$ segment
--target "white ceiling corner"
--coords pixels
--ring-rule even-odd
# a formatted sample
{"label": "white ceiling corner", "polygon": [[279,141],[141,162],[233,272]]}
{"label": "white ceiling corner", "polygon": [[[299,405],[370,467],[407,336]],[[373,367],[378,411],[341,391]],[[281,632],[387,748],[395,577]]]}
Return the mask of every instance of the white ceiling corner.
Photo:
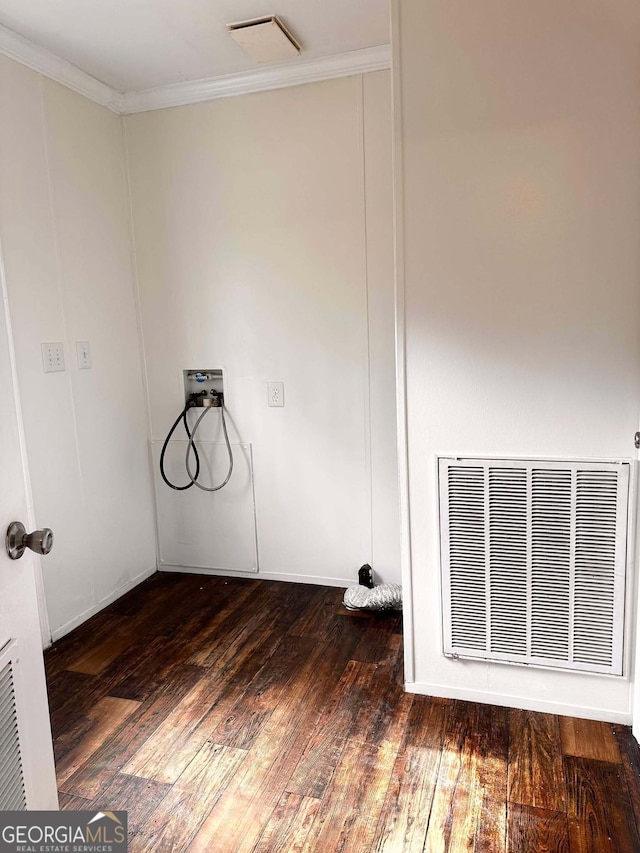
{"label": "white ceiling corner", "polygon": [[[0,0],[0,52],[59,82],[118,113],[130,113],[360,73],[390,66],[388,0],[278,0],[276,9],[269,0],[90,0],[27,0]],[[227,22],[277,14],[302,46],[301,56],[280,65],[257,66],[227,34]]]}
{"label": "white ceiling corner", "polygon": [[28,39],[0,25],[0,53],[23,64],[35,71],[62,84],[95,102],[117,113],[121,113],[124,105],[124,95],[78,68],[62,58],[35,44]]}

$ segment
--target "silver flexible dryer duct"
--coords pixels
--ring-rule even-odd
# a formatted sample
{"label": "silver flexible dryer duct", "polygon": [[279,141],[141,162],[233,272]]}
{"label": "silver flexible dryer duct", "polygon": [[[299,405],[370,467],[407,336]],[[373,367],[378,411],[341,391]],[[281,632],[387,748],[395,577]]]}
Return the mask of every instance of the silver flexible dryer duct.
{"label": "silver flexible dryer duct", "polygon": [[343,599],[344,606],[350,610],[371,610],[375,611],[388,610],[402,610],[402,588],[400,584],[380,584],[371,588],[361,585],[350,587],[346,590]]}
{"label": "silver flexible dryer duct", "polygon": [[[192,483],[202,490],[209,492],[214,492],[223,488],[228,482],[232,474],[233,468],[233,456],[227,430],[225,415],[225,407],[223,402],[220,406],[209,406],[205,407],[202,413],[198,418],[192,430],[187,447],[185,464],[188,476]],[[221,414],[223,431],[229,457],[229,467],[227,475],[223,482],[216,486],[210,487],[205,486],[197,481],[198,472],[193,476],[190,466],[190,457],[192,446],[195,451],[195,439],[200,423],[210,410],[220,408]]]}

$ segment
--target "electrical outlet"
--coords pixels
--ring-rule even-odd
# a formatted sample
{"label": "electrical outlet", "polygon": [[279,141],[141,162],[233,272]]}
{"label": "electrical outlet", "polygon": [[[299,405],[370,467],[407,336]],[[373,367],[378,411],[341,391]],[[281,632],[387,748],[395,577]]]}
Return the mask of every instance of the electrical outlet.
{"label": "electrical outlet", "polygon": [[284,407],[284,383],[281,381],[268,381],[267,385],[268,387],[268,405],[271,407]]}
{"label": "electrical outlet", "polygon": [[76,341],[77,360],[79,369],[91,369],[91,363],[90,346],[88,341]]}
{"label": "electrical outlet", "polygon": [[63,371],[65,370],[63,342],[50,342],[41,344],[43,367],[45,373]]}

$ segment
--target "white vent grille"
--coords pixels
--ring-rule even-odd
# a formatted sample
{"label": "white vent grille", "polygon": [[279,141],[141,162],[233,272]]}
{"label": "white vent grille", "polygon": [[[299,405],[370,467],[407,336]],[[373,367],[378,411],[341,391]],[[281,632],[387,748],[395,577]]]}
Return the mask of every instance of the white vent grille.
{"label": "white vent grille", "polygon": [[609,463],[459,459],[439,459],[439,465],[445,654],[622,675],[624,597],[629,479],[629,463]]}
{"label": "white vent grille", "polygon": [[21,810],[26,810],[26,799],[22,767],[16,708],[12,662],[8,661],[0,670],[0,811]]}

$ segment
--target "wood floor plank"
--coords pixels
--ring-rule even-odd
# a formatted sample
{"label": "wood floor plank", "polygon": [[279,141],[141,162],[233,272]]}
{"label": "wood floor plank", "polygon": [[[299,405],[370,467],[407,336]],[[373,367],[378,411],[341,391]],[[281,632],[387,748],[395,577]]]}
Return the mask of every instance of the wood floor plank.
{"label": "wood floor plank", "polygon": [[201,634],[197,648],[189,659],[189,663],[205,667],[216,666],[221,669],[221,652],[225,647],[220,642],[220,635],[225,636],[226,644],[233,646],[267,623],[273,627],[275,620],[280,624],[283,635],[297,618],[300,607],[300,592],[294,584],[268,582],[257,587],[257,589],[225,610],[219,618],[214,616],[208,626],[206,634]]}
{"label": "wood floor plank", "polygon": [[[136,608],[128,611],[129,620],[136,623],[140,634],[162,630],[182,620],[186,614],[207,606],[208,600],[212,586],[210,579],[192,575],[186,575],[181,578],[175,575],[160,573],[156,576],[156,595],[141,597]],[[214,587],[219,590],[219,584]]]}
{"label": "wood floor plank", "polygon": [[246,751],[207,742],[172,787],[150,819],[137,836],[132,849],[146,853],[170,851],[177,853],[184,851],[202,823],[228,785],[231,779],[247,756]]}
{"label": "wood floor plank", "polygon": [[[402,650],[398,649],[395,658],[390,658],[374,666],[375,677],[370,681],[364,693],[353,730],[348,738],[350,742],[364,742],[379,743],[389,737],[389,732],[396,732],[396,717],[402,717],[402,732],[405,728],[412,699],[410,694],[405,693],[403,686],[403,659]],[[398,749],[401,741],[397,742]]]}
{"label": "wood floor plank", "polygon": [[95,706],[88,710],[83,708],[79,699],[79,706],[77,715],[65,714],[64,720],[59,722],[56,726],[52,726],[53,734],[53,744],[56,768],[61,767],[67,754],[77,747],[83,740],[94,724]]}
{"label": "wood floor plank", "polygon": [[104,610],[55,643],[44,653],[46,671],[49,678],[67,668],[69,663],[78,657],[86,650],[101,642],[121,627],[126,624],[128,618]]}
{"label": "wood floor plank", "polygon": [[171,786],[147,780],[116,773],[108,787],[101,792],[91,805],[92,809],[103,811],[107,810],[114,811],[124,810],[128,812],[128,827],[130,850],[133,849],[133,840],[146,826],[152,815],[164,798],[171,791]]}
{"label": "wood floor plank", "polygon": [[509,764],[509,783],[508,798],[510,802],[523,804],[551,811],[565,811],[564,781],[562,759],[562,748],[558,716],[516,709],[509,710],[510,741]]}
{"label": "wood floor plank", "polygon": [[317,813],[320,803],[318,799],[285,792],[282,796],[257,843],[253,849],[252,853],[293,853],[303,848],[311,826]]}
{"label": "wood floor plank", "polygon": [[323,642],[339,642],[347,639],[347,636],[354,644],[354,656],[355,650],[369,630],[371,625],[371,618],[369,613],[364,619],[357,616],[352,618],[339,616],[334,614],[327,623],[326,628],[326,633]]}
{"label": "wood floor plank", "polygon": [[508,804],[500,800],[492,800],[489,796],[485,796],[482,801],[480,812],[480,816],[474,841],[476,851],[501,851],[506,849],[507,837],[507,810]]}
{"label": "wood floor plank", "polygon": [[376,853],[410,853],[423,850],[425,843],[441,757],[442,745],[448,719],[453,706],[453,702],[428,697],[414,696],[403,743],[394,766],[385,802],[377,827],[372,849]]}
{"label": "wood floor plank", "polygon": [[316,641],[307,637],[285,636],[274,652],[245,688],[229,714],[212,732],[210,737],[214,742],[246,750],[250,748],[269,717],[276,707],[282,695],[317,645]]}
{"label": "wood floor plank", "polygon": [[158,688],[153,697],[140,704],[136,712],[130,715],[125,722],[108,736],[98,750],[64,782],[64,789],[71,793],[80,793],[84,796],[97,799],[101,792],[110,786],[113,779],[126,763],[168,717],[182,697],[186,695],[201,678],[201,670],[195,666],[177,666],[167,674],[164,681]]}
{"label": "wood floor plank", "polygon": [[[93,677],[80,673],[73,672],[63,669],[59,671],[51,674],[47,677],[47,686],[49,701],[50,712],[54,713],[64,706],[68,701],[78,694],[83,692],[93,681]],[[58,733],[54,731],[54,736]]]}
{"label": "wood floor plank", "polygon": [[617,742],[612,730],[611,724],[591,720],[574,718],[563,716],[559,718],[563,754],[615,763],[621,763],[621,757]]}
{"label": "wood floor plank", "polygon": [[[184,745],[189,739],[197,725],[220,695],[225,687],[202,677],[189,692],[175,707],[139,749],[123,767],[122,772],[144,778],[173,783],[179,777],[191,760],[192,755],[185,750]],[[173,770],[166,770],[169,764],[175,765]]]}
{"label": "wood floor plank", "polygon": [[[119,602],[114,603],[53,645],[45,654],[45,660],[48,672],[52,673],[68,667],[70,663],[80,657],[88,650],[98,646],[120,631],[135,626],[136,634],[139,638],[151,630],[155,631],[173,618],[175,612],[180,610],[172,599],[176,584],[182,582],[167,574],[158,573],[148,580],[143,586],[150,594],[140,596],[137,608],[132,612],[118,613]],[[185,607],[192,606],[191,602],[185,603]],[[135,589],[131,594],[137,594]]]}
{"label": "wood floor plank", "polygon": [[163,589],[175,588],[177,582],[175,576],[171,573],[157,572],[130,590],[110,605],[103,613],[109,613],[122,616],[135,616],[149,604],[162,598]]}
{"label": "wood floor plank", "polygon": [[[59,705],[51,713],[51,721],[54,743],[62,748],[71,730],[80,728],[82,719],[89,719],[96,705],[109,694],[109,681],[102,676],[82,676],[86,679],[81,690],[69,693],[66,699],[61,696]],[[55,753],[58,755],[58,748]]]}
{"label": "wood floor plank", "polygon": [[[282,648],[285,657],[287,653],[287,629],[294,620],[300,605],[298,593],[291,589],[295,584],[268,584],[270,604],[278,603],[277,612],[268,609],[263,600],[261,613],[253,626],[245,626],[240,633],[232,629],[229,635],[233,639],[223,652],[218,652],[216,658],[209,654],[209,672],[206,678],[214,680],[217,691],[204,715],[185,731],[169,760],[160,769],[156,778],[169,781],[177,778],[207,738],[220,739],[229,746],[249,746],[270,714],[269,702],[273,706],[273,691],[262,700],[260,696],[260,684],[264,679],[263,687],[271,679],[273,690],[280,691],[280,686],[271,677],[283,672],[282,662],[272,659]],[[290,667],[284,666],[287,684],[294,677],[298,666],[316,645],[307,639],[292,638],[288,641],[297,651]],[[251,702],[251,707],[246,708],[245,722],[251,720],[251,727],[244,733],[238,727],[237,715],[241,714],[240,703],[245,693]],[[335,635],[338,650],[344,646],[339,633]],[[274,632],[274,624],[279,627]]]}
{"label": "wood floor plank", "polygon": [[[384,807],[392,773],[405,733],[413,698],[404,692],[397,683],[398,661],[369,666],[371,675],[365,689],[365,695],[356,720],[302,849],[307,853],[317,850],[372,850],[377,826]],[[392,706],[393,713],[387,713]]]}
{"label": "wood floor plank", "polygon": [[218,638],[221,644],[229,641],[220,627],[220,621],[232,616],[242,606],[243,600],[252,593],[258,581],[244,581],[238,585],[239,579],[224,579],[224,583],[216,587],[207,586],[202,590],[198,589],[199,594],[205,597],[193,601],[191,608],[187,608],[179,622],[172,622],[157,629],[152,635],[141,637],[137,645],[129,648],[118,662],[122,672],[114,673],[109,685],[109,694],[141,701],[151,695],[164,680],[168,672],[178,664],[186,664],[205,638],[209,637],[213,623],[218,624]]}
{"label": "wood floor plank", "polygon": [[569,853],[569,840],[567,816],[564,812],[550,811],[516,803],[510,803],[508,809],[508,838],[507,849],[508,853],[552,853]]}
{"label": "wood floor plank", "polygon": [[640,840],[627,790],[623,766],[616,764],[567,755],[564,760],[567,795],[567,811],[569,818],[570,853],[636,853],[640,848]]}
{"label": "wood floor plank", "polygon": [[376,828],[385,803],[390,778],[397,756],[397,744],[386,740],[378,744],[370,743],[357,744],[350,741],[346,746],[325,797],[320,802],[320,806],[302,848],[303,853],[313,853],[318,850],[352,851],[370,851],[374,842]]}
{"label": "wood floor plank", "polygon": [[128,648],[122,656],[116,661],[121,672],[109,679],[109,695],[143,702],[157,691],[170,673],[177,667],[184,665],[192,669],[196,668],[183,663],[189,656],[184,647],[185,636],[197,636],[200,621],[206,621],[207,616],[206,612],[193,614],[179,626],[173,626],[151,637],[144,638],[140,643]]}
{"label": "wood floor plank", "polygon": [[[185,588],[176,587],[176,582],[159,584],[159,591],[135,616],[138,634],[136,641],[125,649],[100,675],[89,682],[81,693],[73,695],[52,714],[52,726],[55,734],[68,726],[69,719],[90,711],[98,701],[111,693],[114,686],[121,683],[125,672],[131,675],[145,660],[152,673],[156,666],[158,678],[162,679],[167,668],[182,659],[181,646],[173,646],[174,660],[167,660],[165,655],[158,655],[156,642],[162,643],[163,636],[167,643],[167,653],[171,652],[172,638],[176,636],[176,628],[183,624],[189,617],[202,611],[206,619],[211,591],[194,588],[193,578],[185,576]],[[102,641],[105,634],[97,624],[95,637],[84,642],[82,646],[84,650]],[[106,613],[105,622],[113,630],[112,614]],[[146,691],[143,697],[122,694],[122,698],[142,699],[147,695]],[[62,659],[70,660],[66,651]],[[123,620],[119,617],[118,625],[123,625]]]}
{"label": "wood floor plank", "polygon": [[[158,572],[142,584],[136,587],[109,606],[109,610],[120,615],[135,616],[149,611],[149,605],[158,612],[156,605],[160,601],[160,617],[166,616],[162,609],[168,601],[174,603],[179,600],[189,598],[192,605],[197,597],[196,593],[201,592],[203,603],[213,598],[215,610],[220,606],[220,602],[239,594],[242,589],[254,587],[259,583],[256,579],[238,578],[221,578],[204,575],[189,575],[164,572]],[[202,602],[196,602],[196,607],[201,606]]]}
{"label": "wood floor plank", "polygon": [[[206,715],[219,706],[221,698],[229,694],[236,676],[240,676],[243,690],[273,653],[282,639],[273,630],[273,612],[264,608],[269,600],[267,592],[261,593],[252,600],[259,603],[259,610],[247,623],[233,608],[228,617],[238,628],[227,632],[215,651],[215,666],[212,652],[204,644],[207,659],[211,657],[209,670],[176,707],[171,715],[124,770],[129,774],[172,782],[180,776],[194,755],[208,738],[213,728],[213,724],[200,733],[200,741],[197,745],[189,739]],[[229,712],[239,695],[239,686],[232,698],[222,709],[222,715]],[[197,655],[187,658],[193,665],[203,666],[204,662]],[[189,752],[177,761],[179,750],[187,743]],[[160,776],[170,759],[175,766]],[[216,719],[216,726],[225,717]]]}
{"label": "wood floor plank", "polygon": [[373,614],[354,653],[353,658],[363,662],[381,662],[394,656],[402,644],[402,635],[398,632],[399,624],[399,614],[386,612]]}
{"label": "wood floor plank", "polygon": [[69,663],[67,669],[72,672],[82,673],[88,675],[98,675],[121,654],[124,649],[133,644],[137,636],[136,625],[128,623],[120,627],[100,643],[91,647]]}
{"label": "wood floor plank", "polygon": [[261,622],[255,622],[252,630],[242,631],[228,648],[219,652],[217,661],[185,697],[125,766],[123,772],[164,782],[174,782],[183,772],[193,757],[231,712],[251,681],[273,654],[282,640],[281,636],[273,630],[273,621],[270,615]]}
{"label": "wood floor plank", "polygon": [[367,682],[375,675],[375,666],[351,660],[348,664],[341,678],[322,711],[313,733],[302,754],[287,785],[287,792],[318,799],[323,796],[349,737],[357,721]]}
{"label": "wood floor plank", "polygon": [[[58,642],[46,654],[62,808],[129,811],[130,850],[200,853],[405,853],[415,850],[443,853],[525,853],[640,852],[640,750],[628,728],[580,721],[562,722],[551,716],[405,694],[399,614],[349,613],[340,604],[342,590],[283,583],[162,573],[150,579]],[[130,631],[131,641],[116,651],[115,637]],[[77,663],[98,675],[68,670]]]}
{"label": "wood floor plank", "polygon": [[326,638],[327,626],[333,617],[343,595],[343,590],[333,587],[316,587],[311,593],[306,607],[302,609],[299,616],[289,629],[289,633],[298,636],[304,636],[322,640]]}
{"label": "wood floor plank", "polygon": [[287,694],[271,716],[249,753],[249,757],[196,835],[189,848],[190,853],[201,851],[227,853],[232,850],[238,853],[251,851],[266,827],[286,787],[294,768],[310,737],[326,698],[326,682],[330,672],[343,671],[353,649],[353,641],[345,644],[319,644]]}
{"label": "wood floor plank", "polygon": [[506,809],[508,746],[508,717],[505,709],[464,702],[456,702],[445,733],[442,755],[424,851],[455,853],[459,850],[490,850],[494,853],[500,853],[506,849]]}
{"label": "wood floor plank", "polygon": [[[207,635],[213,615],[219,616],[235,606],[234,590],[241,597],[250,593],[253,582],[247,582],[237,591],[236,583],[230,582],[214,587],[208,584],[187,587],[181,595],[171,588],[163,594],[171,593],[171,600],[164,605],[168,613],[163,613],[161,608],[142,608],[137,621],[138,627],[137,641],[126,649],[115,662],[115,666],[108,668],[103,676],[108,682],[109,694],[139,700],[146,698],[163,679],[167,671],[177,664],[187,663],[194,650],[198,648],[201,638]],[[151,621],[152,631],[147,630]]]}
{"label": "wood floor plank", "polygon": [[59,807],[61,811],[71,811],[78,810],[82,811],[91,809],[91,801],[88,799],[63,792],[59,792]]}
{"label": "wood floor plank", "polygon": [[255,617],[269,601],[268,591],[261,587],[246,589],[240,592],[236,598],[209,618],[206,628],[199,633],[197,645],[191,651],[191,656],[187,659],[190,664],[207,667],[213,663],[220,648],[220,638],[225,637],[227,643],[231,644],[246,627],[246,623]]}
{"label": "wood floor plank", "polygon": [[371,624],[354,652],[353,659],[362,662],[382,663],[386,660],[395,659],[397,652],[401,649],[403,641],[401,635],[392,631],[393,625],[381,625],[378,618],[378,623]]}
{"label": "wood floor plank", "polygon": [[630,727],[618,725],[615,728],[615,734],[620,750],[624,772],[637,827],[640,827],[640,746],[633,735]]}
{"label": "wood floor plank", "polygon": [[81,741],[76,743],[63,757],[56,760],[56,770],[59,788],[63,790],[66,781],[84,764],[94,755],[108,737],[123,724],[126,719],[138,709],[140,703],[129,700],[107,697],[98,702],[90,716],[90,724]]}

